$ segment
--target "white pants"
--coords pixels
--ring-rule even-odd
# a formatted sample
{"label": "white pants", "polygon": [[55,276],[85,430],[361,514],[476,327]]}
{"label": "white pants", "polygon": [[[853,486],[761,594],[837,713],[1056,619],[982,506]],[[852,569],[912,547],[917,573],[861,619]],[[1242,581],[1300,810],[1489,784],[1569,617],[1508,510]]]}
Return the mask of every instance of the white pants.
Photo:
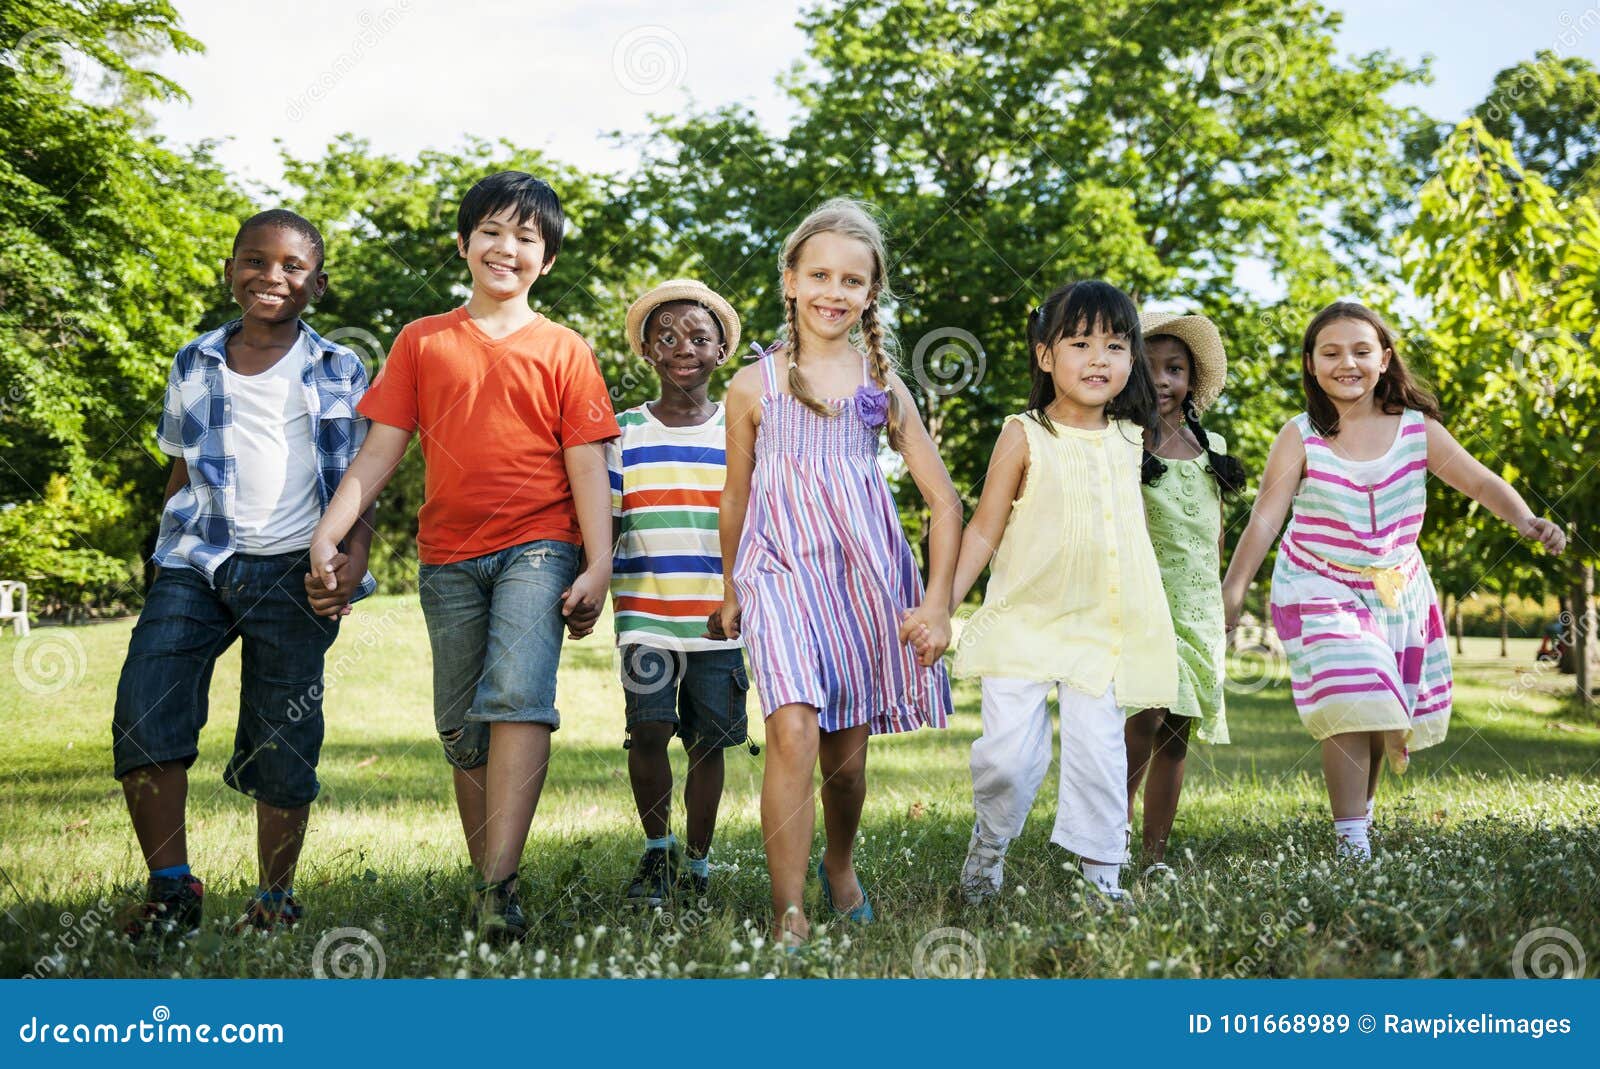
{"label": "white pants", "polygon": [[1021,833],[1027,815],[1050,764],[1052,745],[1047,697],[1053,687],[1059,692],[1061,751],[1057,817],[1050,841],[1082,857],[1102,863],[1126,863],[1128,856],[1128,811],[1125,718],[1109,690],[1097,698],[1062,684],[1001,677],[982,678],[982,737],[974,743],[970,757],[978,832],[986,840],[1002,847]]}

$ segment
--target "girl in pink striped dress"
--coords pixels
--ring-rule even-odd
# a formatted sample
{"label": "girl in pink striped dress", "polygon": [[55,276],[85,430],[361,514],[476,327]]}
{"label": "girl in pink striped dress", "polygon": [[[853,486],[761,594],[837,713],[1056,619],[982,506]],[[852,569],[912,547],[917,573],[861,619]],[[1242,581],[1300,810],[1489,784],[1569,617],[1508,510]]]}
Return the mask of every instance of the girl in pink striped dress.
{"label": "girl in pink striped dress", "polygon": [[1284,427],[1273,444],[1249,524],[1235,552],[1223,589],[1227,626],[1236,625],[1244,596],[1292,505],[1273,571],[1271,602],[1272,622],[1288,656],[1294,699],[1303,724],[1322,744],[1322,760],[1340,854],[1369,858],[1373,800],[1384,754],[1396,772],[1404,772],[1411,750],[1432,746],[1445,738],[1451,709],[1451,665],[1432,581],[1417,546],[1430,474],[1477,501],[1551,553],[1561,553],[1566,539],[1557,525],[1536,516],[1512,487],[1469,455],[1442,425],[1436,399],[1409,376],[1388,326],[1360,304],[1339,302],[1315,316],[1303,338],[1302,361],[1307,410]]}
{"label": "girl in pink striped dress", "polygon": [[[814,826],[813,775],[820,760],[827,845],[816,869],[825,908],[860,922],[872,920],[872,906],[854,871],[852,852],[865,795],[867,736],[946,724],[952,696],[941,656],[950,639],[949,596],[963,519],[960,498],[885,348],[877,301],[884,288],[887,259],[880,230],[856,203],[837,199],[814,211],[785,242],[780,262],[788,325],[786,341],[734,376],[727,398],[727,475],[719,512],[726,601],[711,630],[743,638],[766,719],[767,750],[761,802],[777,940],[792,947],[810,935],[803,900]],[[884,431],[930,507],[929,580],[926,595],[877,456]]]}

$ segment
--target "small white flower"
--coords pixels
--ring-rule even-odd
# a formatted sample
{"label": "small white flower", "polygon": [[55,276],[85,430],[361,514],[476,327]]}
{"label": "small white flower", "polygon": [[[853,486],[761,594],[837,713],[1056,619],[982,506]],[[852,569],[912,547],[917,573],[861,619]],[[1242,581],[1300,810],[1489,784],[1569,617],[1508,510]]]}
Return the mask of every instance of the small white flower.
{"label": "small white flower", "polygon": [[586,944],[586,938],[581,934],[574,935],[574,945],[578,950],[582,950]]}
{"label": "small white flower", "polygon": [[730,951],[734,954],[739,954],[743,952],[744,948],[743,945],[737,938],[730,940]]}

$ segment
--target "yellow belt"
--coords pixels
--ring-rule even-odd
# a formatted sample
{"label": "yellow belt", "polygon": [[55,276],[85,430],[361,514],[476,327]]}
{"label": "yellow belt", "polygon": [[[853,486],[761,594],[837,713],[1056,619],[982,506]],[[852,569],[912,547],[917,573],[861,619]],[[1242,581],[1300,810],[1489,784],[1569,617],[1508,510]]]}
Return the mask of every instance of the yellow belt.
{"label": "yellow belt", "polygon": [[1408,585],[1411,577],[1398,566],[1382,567],[1367,566],[1352,567],[1328,559],[1296,542],[1296,548],[1313,556],[1331,568],[1366,579],[1372,582],[1381,601],[1389,608],[1398,608],[1400,596]]}

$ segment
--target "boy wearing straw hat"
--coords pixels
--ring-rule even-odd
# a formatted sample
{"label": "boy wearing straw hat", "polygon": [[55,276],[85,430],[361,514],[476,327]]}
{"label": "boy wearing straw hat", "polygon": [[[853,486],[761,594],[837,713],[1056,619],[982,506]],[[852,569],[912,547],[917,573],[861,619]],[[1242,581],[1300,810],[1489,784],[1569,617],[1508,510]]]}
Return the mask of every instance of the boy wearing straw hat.
{"label": "boy wearing straw hat", "polygon": [[[708,398],[708,381],[738,345],[741,324],[729,303],[698,281],[670,280],[648,291],[629,307],[625,321],[630,349],[653,367],[661,382],[660,397],[618,415],[621,437],[607,445],[614,532],[612,594],[621,676],[625,692],[630,781],[645,834],[645,849],[625,897],[632,905],[660,906],[681,883],[699,895],[709,887],[708,858],[724,781],[723,750],[745,743],[747,680],[740,641],[705,630],[724,600],[717,512],[726,475],[724,406]],[[685,790],[687,860],[669,828],[673,778],[667,747],[674,733],[683,739],[689,766]]]}

